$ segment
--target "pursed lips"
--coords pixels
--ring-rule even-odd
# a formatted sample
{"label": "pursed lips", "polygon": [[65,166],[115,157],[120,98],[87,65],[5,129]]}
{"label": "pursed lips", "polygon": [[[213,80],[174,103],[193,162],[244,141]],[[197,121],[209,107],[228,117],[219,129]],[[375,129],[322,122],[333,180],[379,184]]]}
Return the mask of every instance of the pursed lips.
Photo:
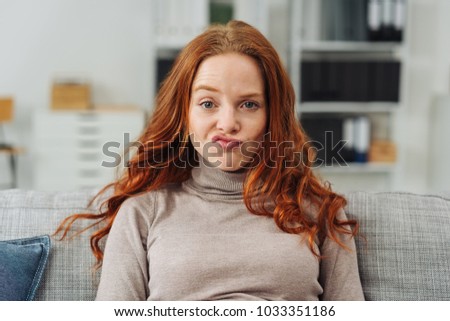
{"label": "pursed lips", "polygon": [[225,150],[231,150],[234,148],[239,147],[239,146],[242,142],[242,141],[234,139],[219,135],[217,135],[212,138],[212,143],[217,143]]}

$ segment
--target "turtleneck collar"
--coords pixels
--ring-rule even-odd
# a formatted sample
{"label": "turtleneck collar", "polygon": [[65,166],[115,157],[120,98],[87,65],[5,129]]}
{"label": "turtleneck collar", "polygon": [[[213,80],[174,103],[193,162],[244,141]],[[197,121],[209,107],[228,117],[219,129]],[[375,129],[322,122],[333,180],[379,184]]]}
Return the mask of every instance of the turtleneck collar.
{"label": "turtleneck collar", "polygon": [[195,193],[205,198],[209,198],[227,200],[232,200],[243,199],[243,183],[245,179],[246,171],[242,170],[231,172],[224,171],[216,167],[201,157],[200,156],[199,166],[192,168],[191,176],[187,181],[183,182],[183,188]]}

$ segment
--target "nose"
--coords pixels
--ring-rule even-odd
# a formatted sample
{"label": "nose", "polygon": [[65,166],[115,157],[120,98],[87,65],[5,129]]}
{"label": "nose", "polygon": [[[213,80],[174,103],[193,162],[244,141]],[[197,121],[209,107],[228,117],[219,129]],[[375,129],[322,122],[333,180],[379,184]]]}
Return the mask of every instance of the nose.
{"label": "nose", "polygon": [[238,113],[233,106],[228,105],[226,106],[222,106],[221,110],[220,111],[217,115],[218,116],[217,123],[217,128],[224,133],[229,134],[233,134],[239,131],[240,129],[240,122]]}

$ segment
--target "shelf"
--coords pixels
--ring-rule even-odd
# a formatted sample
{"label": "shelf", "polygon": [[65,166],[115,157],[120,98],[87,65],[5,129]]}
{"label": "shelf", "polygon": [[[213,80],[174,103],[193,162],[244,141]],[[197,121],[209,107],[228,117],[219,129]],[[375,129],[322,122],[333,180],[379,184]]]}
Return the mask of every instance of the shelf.
{"label": "shelf", "polygon": [[324,167],[320,167],[315,170],[322,174],[346,174],[350,173],[361,174],[389,174],[395,171],[396,165],[395,163],[350,163],[345,165],[328,165]]}
{"label": "shelf", "polygon": [[[344,126],[344,121],[362,116],[370,121],[370,138],[398,142],[398,114],[404,107],[405,81],[410,47],[407,42],[408,38],[404,32],[402,42],[384,41],[369,41],[364,31],[367,26],[366,11],[364,5],[359,3],[351,8],[344,3],[336,4],[332,1],[304,0],[290,0],[290,24],[291,30],[289,48],[289,72],[297,95],[296,110],[298,119],[311,135],[319,142],[323,141],[323,132],[335,131],[341,140],[352,129],[348,121]],[[314,168],[314,171],[336,185],[344,188],[353,187],[368,190],[383,188],[392,189],[402,166],[400,162],[388,163],[350,163],[343,165],[336,164]],[[348,101],[313,101],[321,97],[335,98],[340,97]],[[331,94],[340,91],[345,92],[345,96],[341,94]],[[349,33],[349,27],[354,31]],[[403,159],[399,153],[398,159]]]}
{"label": "shelf", "polygon": [[387,42],[368,42],[346,41],[309,41],[301,43],[301,50],[305,52],[358,52],[365,53],[363,52],[371,53],[375,52],[380,53],[397,53],[403,50],[403,46],[401,43]]}
{"label": "shelf", "polygon": [[307,102],[303,103],[300,103],[297,110],[301,113],[389,113],[393,112],[397,110],[399,105],[398,103],[369,102]]}

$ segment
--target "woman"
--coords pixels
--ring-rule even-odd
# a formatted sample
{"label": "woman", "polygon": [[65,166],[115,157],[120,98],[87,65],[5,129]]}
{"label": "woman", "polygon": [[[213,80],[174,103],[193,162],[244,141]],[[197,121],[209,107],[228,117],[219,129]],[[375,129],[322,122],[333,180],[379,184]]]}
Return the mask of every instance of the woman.
{"label": "woman", "polygon": [[[100,215],[73,215],[62,228],[67,232],[74,221],[81,218],[94,219],[105,225],[91,236],[92,251],[103,268],[97,296],[99,300],[363,300],[353,237],[356,233],[357,223],[346,218],[342,208],[346,200],[321,184],[311,171],[312,157],[305,135],[295,119],[295,98],[293,88],[274,48],[256,29],[242,22],[232,21],[225,26],[212,26],[183,49],[159,92],[154,113],[139,141],[139,147],[122,178],[109,186],[114,190]],[[104,256],[99,241],[108,235]]]}

